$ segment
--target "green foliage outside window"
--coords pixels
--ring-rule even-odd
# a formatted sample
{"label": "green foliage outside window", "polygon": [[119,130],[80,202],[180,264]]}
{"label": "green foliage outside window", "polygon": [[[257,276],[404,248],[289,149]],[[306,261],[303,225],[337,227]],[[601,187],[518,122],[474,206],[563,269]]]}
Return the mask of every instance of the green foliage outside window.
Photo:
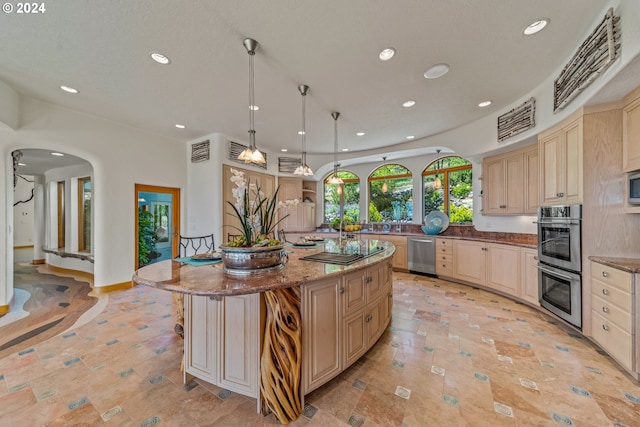
{"label": "green foliage outside window", "polygon": [[[396,164],[382,165],[371,174],[371,178],[379,178],[384,177],[384,179],[373,179],[369,181],[369,192],[370,196],[369,213],[369,220],[372,222],[387,221],[411,221],[413,217],[413,179],[409,170],[401,165]],[[383,190],[386,184],[386,191]]]}
{"label": "green foliage outside window", "polygon": [[[440,210],[449,216],[451,223],[472,222],[473,218],[472,168],[470,162],[459,157],[447,157],[434,162],[423,172],[423,212],[425,216],[435,210]],[[441,188],[436,188],[436,177],[441,181]],[[448,203],[448,210],[444,205]]]}
{"label": "green foliage outside window", "polygon": [[150,211],[146,210],[142,207],[138,207],[138,267],[142,267],[150,262],[150,254],[154,251],[156,242],[158,237],[154,227],[154,216]]}
{"label": "green foliage outside window", "polygon": [[353,223],[360,222],[360,213],[359,204],[360,200],[359,187],[359,179],[357,175],[347,171],[338,171],[338,176],[345,181],[342,186],[342,195],[338,191],[338,185],[326,183],[332,175],[328,177],[324,184],[324,222],[330,224],[335,218],[340,218],[341,204],[342,202],[344,218],[349,220]]}

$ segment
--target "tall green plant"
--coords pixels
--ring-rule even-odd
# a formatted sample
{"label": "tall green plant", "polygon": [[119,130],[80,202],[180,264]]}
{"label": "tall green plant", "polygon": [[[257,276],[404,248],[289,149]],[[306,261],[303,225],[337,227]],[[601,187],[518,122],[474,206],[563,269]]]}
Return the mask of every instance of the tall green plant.
{"label": "tall green plant", "polygon": [[150,262],[150,254],[154,251],[156,242],[158,237],[154,227],[154,215],[142,207],[138,207],[138,266],[142,267]]}

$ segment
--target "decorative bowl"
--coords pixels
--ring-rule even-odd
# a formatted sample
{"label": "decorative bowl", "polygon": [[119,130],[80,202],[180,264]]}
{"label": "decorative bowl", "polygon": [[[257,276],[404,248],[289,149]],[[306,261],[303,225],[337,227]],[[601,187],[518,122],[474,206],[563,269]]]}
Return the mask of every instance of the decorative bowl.
{"label": "decorative bowl", "polygon": [[439,234],[442,230],[443,226],[429,225],[425,225],[421,226],[421,228],[424,233],[428,235],[435,235]]}

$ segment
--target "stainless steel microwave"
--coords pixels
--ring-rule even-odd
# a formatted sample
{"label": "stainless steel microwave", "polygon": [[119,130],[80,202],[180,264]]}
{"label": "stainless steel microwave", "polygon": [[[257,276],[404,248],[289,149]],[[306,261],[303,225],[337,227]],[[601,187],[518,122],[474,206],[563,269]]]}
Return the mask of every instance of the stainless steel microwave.
{"label": "stainless steel microwave", "polygon": [[640,172],[630,173],[628,178],[629,182],[628,183],[629,192],[628,197],[628,204],[640,205]]}

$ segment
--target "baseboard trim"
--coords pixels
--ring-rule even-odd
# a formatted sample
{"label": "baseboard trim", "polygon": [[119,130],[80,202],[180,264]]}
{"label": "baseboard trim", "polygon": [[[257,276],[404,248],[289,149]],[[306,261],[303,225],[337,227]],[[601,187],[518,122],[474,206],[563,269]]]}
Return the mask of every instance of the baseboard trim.
{"label": "baseboard trim", "polygon": [[81,277],[85,278],[89,280],[92,285],[93,283],[94,275],[91,273],[83,271],[54,266],[50,264],[46,264],[47,272],[45,273],[57,274],[62,275],[66,277]]}
{"label": "baseboard trim", "polygon": [[40,265],[45,264],[46,260],[44,259],[34,259],[30,262],[34,265]]}
{"label": "baseboard trim", "polygon": [[117,291],[126,290],[131,288],[135,285],[133,281],[126,281],[128,282],[123,282],[105,286],[97,287],[93,287],[91,294],[96,295],[102,295]]}

